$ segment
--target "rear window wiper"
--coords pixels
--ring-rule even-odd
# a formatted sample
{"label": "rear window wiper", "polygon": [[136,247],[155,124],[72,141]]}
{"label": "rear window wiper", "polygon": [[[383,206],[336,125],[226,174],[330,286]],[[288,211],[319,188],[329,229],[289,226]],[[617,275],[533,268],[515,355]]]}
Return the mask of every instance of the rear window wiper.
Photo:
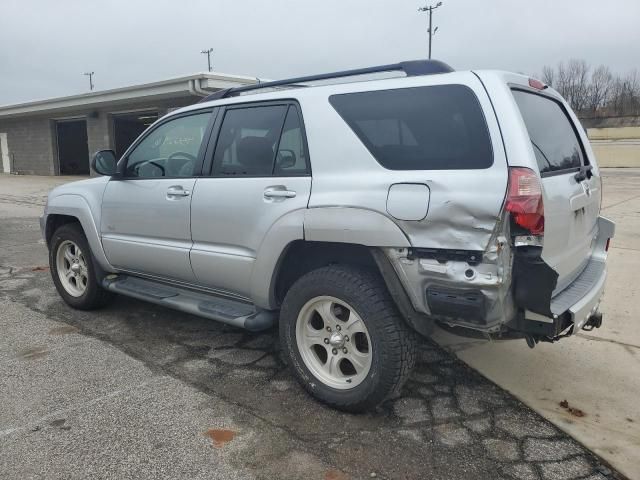
{"label": "rear window wiper", "polygon": [[593,167],[592,165],[584,165],[580,167],[580,171],[574,176],[575,180],[579,183],[589,178],[593,175],[591,171]]}

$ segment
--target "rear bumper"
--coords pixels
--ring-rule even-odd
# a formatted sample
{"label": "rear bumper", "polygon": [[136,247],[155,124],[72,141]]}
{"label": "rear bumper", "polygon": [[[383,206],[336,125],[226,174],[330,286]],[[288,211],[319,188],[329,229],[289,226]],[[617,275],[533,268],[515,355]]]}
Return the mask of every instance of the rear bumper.
{"label": "rear bumper", "polygon": [[552,297],[550,307],[552,317],[547,317],[529,312],[525,312],[523,329],[531,332],[527,321],[533,322],[541,327],[545,324],[549,325],[548,333],[558,334],[567,327],[572,326],[571,333],[575,333],[585,326],[589,319],[598,313],[598,308],[604,292],[607,273],[606,263],[607,253],[606,249],[608,240],[614,236],[615,230],[615,224],[604,217],[598,217],[598,235],[590,258],[581,274],[567,287]]}
{"label": "rear bumper", "polygon": [[552,298],[551,310],[554,315],[559,315],[567,312],[574,324],[573,332],[577,331],[583,327],[590,316],[596,312],[603,294],[607,272],[606,266],[607,250],[606,250],[609,239],[613,238],[615,233],[615,223],[603,217],[598,218],[598,236],[595,243],[592,255],[585,269],[577,279],[560,293]]}
{"label": "rear bumper", "polygon": [[597,310],[603,294],[607,272],[605,261],[591,259],[585,269],[577,279],[562,292],[551,300],[551,312],[556,316],[567,315],[574,325],[574,332],[582,328],[590,316],[592,316]]}

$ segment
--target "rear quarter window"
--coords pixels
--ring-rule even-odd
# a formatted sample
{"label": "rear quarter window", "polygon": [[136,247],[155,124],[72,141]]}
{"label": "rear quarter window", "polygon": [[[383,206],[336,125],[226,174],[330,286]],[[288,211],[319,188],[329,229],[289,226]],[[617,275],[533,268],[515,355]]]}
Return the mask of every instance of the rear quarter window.
{"label": "rear quarter window", "polygon": [[330,103],[380,164],[387,169],[401,170],[485,169],[493,164],[493,155],[488,128],[479,102],[472,90],[462,85],[440,85],[432,86],[332,95],[329,99]]}
{"label": "rear quarter window", "polygon": [[582,146],[577,136],[576,131],[564,108],[559,102],[539,94],[518,90],[512,90],[513,94],[527,129],[533,148],[541,175],[550,175],[555,173],[580,168],[584,162]]}

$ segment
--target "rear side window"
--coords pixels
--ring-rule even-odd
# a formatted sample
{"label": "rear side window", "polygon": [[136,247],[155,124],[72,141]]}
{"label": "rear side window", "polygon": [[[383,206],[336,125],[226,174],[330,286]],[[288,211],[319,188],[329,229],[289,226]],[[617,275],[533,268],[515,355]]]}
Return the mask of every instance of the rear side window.
{"label": "rear side window", "polygon": [[577,137],[575,129],[563,108],[558,102],[540,95],[519,90],[513,90],[513,94],[526,126],[535,154],[539,169],[541,174],[579,168],[583,163],[583,155],[581,145]]}
{"label": "rear side window", "polygon": [[493,154],[486,121],[476,96],[469,88],[461,85],[443,85],[334,95],[328,100],[380,164],[387,169],[402,170],[485,169],[493,164]]}
{"label": "rear side window", "polygon": [[231,175],[262,176],[270,176],[272,172],[278,143],[287,111],[286,105],[229,109],[225,114],[218,138],[214,156],[214,174]]}
{"label": "rear side window", "polygon": [[214,175],[235,176],[293,176],[308,175],[309,165],[305,140],[299,114],[295,106],[291,105],[268,105],[228,109],[224,116],[214,154]]}

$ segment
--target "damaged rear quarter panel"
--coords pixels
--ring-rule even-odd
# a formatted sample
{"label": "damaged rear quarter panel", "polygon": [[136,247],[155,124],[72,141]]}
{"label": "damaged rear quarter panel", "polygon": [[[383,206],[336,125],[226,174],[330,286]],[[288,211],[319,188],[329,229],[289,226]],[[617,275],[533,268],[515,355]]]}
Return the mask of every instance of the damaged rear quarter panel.
{"label": "damaged rear quarter panel", "polygon": [[[494,166],[485,170],[448,172],[431,172],[426,183],[430,187],[431,195],[428,216],[420,221],[396,221],[410,239],[413,247],[484,251],[487,247],[499,219],[507,184],[507,174],[504,157],[501,162],[494,162]],[[496,163],[501,163],[501,168],[496,168]]]}
{"label": "damaged rear quarter panel", "polygon": [[[493,155],[493,162],[489,168],[445,170],[392,170],[384,168],[369,151],[329,102],[327,93],[320,90],[308,93],[310,99],[323,95],[324,101],[307,102],[307,98],[300,99],[306,122],[309,148],[313,155],[313,186],[308,208],[342,207],[344,216],[354,212],[353,207],[379,213],[398,225],[413,247],[445,249],[458,249],[484,251],[488,245],[502,209],[508,181],[507,161],[499,125],[487,92],[476,75],[470,72],[455,72],[450,74],[406,78],[404,83],[407,88],[414,87],[456,84],[466,86],[474,93],[484,117]],[[405,221],[392,218],[386,209],[390,186],[401,183],[422,184],[429,188],[429,203],[426,217],[418,221]],[[332,87],[330,94],[336,94],[364,91],[361,84],[345,84]],[[387,89],[388,83],[371,81],[367,83],[367,91]],[[333,138],[327,143],[327,137]],[[342,232],[335,232],[336,237]]]}

